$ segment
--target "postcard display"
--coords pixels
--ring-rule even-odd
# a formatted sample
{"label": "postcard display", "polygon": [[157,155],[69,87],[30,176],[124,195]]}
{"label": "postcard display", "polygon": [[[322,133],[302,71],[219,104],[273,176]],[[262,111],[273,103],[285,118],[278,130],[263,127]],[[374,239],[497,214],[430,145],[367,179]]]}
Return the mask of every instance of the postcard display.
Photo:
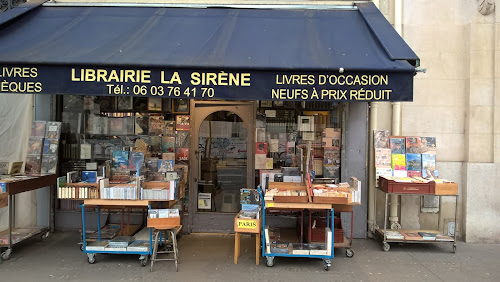
{"label": "postcard display", "polygon": [[[189,157],[190,122],[189,117],[189,101],[183,101],[180,106],[176,99],[121,97],[103,97],[63,95],[62,127],[63,141],[61,156],[62,160],[61,173],[66,176],[59,188],[59,199],[88,199],[92,198],[111,199],[132,199],[169,200],[178,199],[184,196],[187,183],[187,172]],[[60,209],[78,210],[78,201],[60,200]],[[90,185],[65,185],[76,182],[88,183]],[[172,106],[176,106],[176,113],[172,112]],[[108,181],[100,183],[101,179]],[[98,185],[100,190],[95,190]]]}
{"label": "postcard display", "polygon": [[[394,193],[399,194],[420,195],[455,196],[455,221],[456,222],[458,199],[458,187],[456,183],[443,179],[438,179],[438,171],[436,167],[436,137],[404,136],[389,136],[388,130],[374,130],[375,164],[377,182],[379,190],[385,192],[385,203],[387,207],[388,194]],[[383,229],[377,229],[377,235],[382,238],[384,251],[388,251],[390,247],[389,242],[408,243],[448,243],[453,245],[453,252],[456,252],[456,234],[443,233],[439,230],[387,230],[387,209],[385,209]]]}

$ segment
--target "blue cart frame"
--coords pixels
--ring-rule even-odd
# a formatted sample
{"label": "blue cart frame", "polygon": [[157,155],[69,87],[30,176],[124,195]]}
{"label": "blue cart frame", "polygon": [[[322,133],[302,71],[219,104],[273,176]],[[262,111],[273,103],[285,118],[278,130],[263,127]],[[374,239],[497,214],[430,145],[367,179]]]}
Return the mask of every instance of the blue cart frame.
{"label": "blue cart frame", "polygon": [[[265,233],[266,219],[266,206],[264,198],[261,189],[259,189],[259,193],[261,198],[262,206],[262,232],[261,236],[262,248],[262,256],[266,258],[266,265],[270,267],[274,266],[274,257],[295,257],[316,258],[323,259],[324,264],[324,268],[327,272],[331,266],[331,261],[334,257],[334,234],[333,230],[334,222],[334,211],[333,206],[330,210],[330,213],[327,213],[327,226],[332,230],[331,235],[332,236],[331,240],[332,244],[331,249],[331,256],[325,255],[303,255],[293,254],[271,253],[265,253],[266,247]],[[285,210],[287,208],[276,208],[277,210],[281,209]]]}
{"label": "blue cart frame", "polygon": [[[95,254],[101,253],[102,254],[135,254],[140,255],[139,259],[142,267],[146,266],[148,260],[148,256],[152,255],[153,249],[152,228],[149,228],[149,251],[145,252],[135,251],[94,251],[86,250],[85,214],[85,205],[81,203],[80,207],[82,208],[82,223],[83,245],[83,252],[87,255],[89,264],[95,263]],[[100,209],[99,205],[96,206],[97,214],[98,237],[98,241],[101,241],[100,218]],[[149,204],[147,209],[151,209],[151,205]]]}

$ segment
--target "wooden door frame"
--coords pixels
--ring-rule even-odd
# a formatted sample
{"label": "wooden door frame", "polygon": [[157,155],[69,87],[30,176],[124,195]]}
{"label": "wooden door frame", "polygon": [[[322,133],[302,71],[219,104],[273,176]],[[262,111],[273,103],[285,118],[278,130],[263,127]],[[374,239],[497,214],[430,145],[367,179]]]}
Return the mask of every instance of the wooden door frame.
{"label": "wooden door frame", "polygon": [[206,117],[215,112],[222,111],[229,111],[238,115],[242,120],[248,131],[247,150],[247,187],[252,189],[255,185],[254,169],[255,163],[255,145],[256,105],[256,101],[201,101],[192,99],[190,102],[190,122],[191,126],[190,133],[190,144],[189,157],[190,161],[189,168],[189,194],[188,217],[187,232],[191,233],[193,229],[194,217],[197,212],[198,181],[197,177],[199,173],[198,158],[197,153],[198,149],[199,129]]}

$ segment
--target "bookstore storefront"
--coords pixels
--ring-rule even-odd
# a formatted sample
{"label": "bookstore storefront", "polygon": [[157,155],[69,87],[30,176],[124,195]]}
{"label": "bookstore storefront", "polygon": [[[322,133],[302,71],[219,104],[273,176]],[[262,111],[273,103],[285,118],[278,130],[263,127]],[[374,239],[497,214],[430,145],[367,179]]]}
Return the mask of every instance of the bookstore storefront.
{"label": "bookstore storefront", "polygon": [[[309,145],[313,150],[315,176],[340,182],[355,174],[363,182],[367,181],[368,103],[375,101],[413,101],[413,79],[418,58],[372,3],[321,10],[125,7],[64,7],[53,4],[30,8],[22,17],[6,11],[0,19],[0,93],[51,95],[57,103],[56,116],[63,124],[59,153],[59,169],[61,176],[70,171],[95,170],[99,173],[110,167],[110,181],[143,174],[149,181],[161,181],[172,177],[177,168],[183,168],[186,191],[177,195],[183,198],[182,207],[188,216],[184,220],[187,232],[225,232],[233,230],[234,214],[239,211],[239,189],[262,185],[262,173],[273,175],[273,181],[299,181],[302,152]],[[364,237],[366,226],[366,184],[354,223],[356,236]],[[59,199],[58,209],[77,209],[78,201]]]}

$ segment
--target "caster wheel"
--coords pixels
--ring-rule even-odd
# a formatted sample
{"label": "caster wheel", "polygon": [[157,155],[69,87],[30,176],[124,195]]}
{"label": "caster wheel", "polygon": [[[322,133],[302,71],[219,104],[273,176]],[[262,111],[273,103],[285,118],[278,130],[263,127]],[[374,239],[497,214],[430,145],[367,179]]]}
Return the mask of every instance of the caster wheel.
{"label": "caster wheel", "polygon": [[83,251],[84,251],[84,247],[83,244],[80,244],[80,250]]}
{"label": "caster wheel", "polygon": [[9,260],[11,256],[12,249],[8,249],[1,254],[1,259],[5,261]]}
{"label": "caster wheel", "polygon": [[453,245],[453,253],[456,253],[456,245]]}
{"label": "caster wheel", "polygon": [[141,262],[141,267],[145,267],[147,264],[148,260],[148,256],[145,256],[145,258],[141,259],[140,264]]}
{"label": "caster wheel", "polygon": [[41,235],[41,240],[47,240],[49,238],[50,234],[50,232],[47,232]]}
{"label": "caster wheel", "polygon": [[324,269],[325,271],[329,271],[331,267],[331,261],[329,260],[324,260]]}
{"label": "caster wheel", "polygon": [[274,264],[274,257],[266,257],[266,264],[268,267],[272,267]]}
{"label": "caster wheel", "polygon": [[348,258],[352,258],[354,255],[354,251],[351,249],[346,249],[346,255]]}
{"label": "caster wheel", "polygon": [[88,254],[88,260],[89,264],[94,264],[95,262],[95,254]]}
{"label": "caster wheel", "polygon": [[390,250],[390,244],[385,242],[383,244],[383,250],[386,252]]}

